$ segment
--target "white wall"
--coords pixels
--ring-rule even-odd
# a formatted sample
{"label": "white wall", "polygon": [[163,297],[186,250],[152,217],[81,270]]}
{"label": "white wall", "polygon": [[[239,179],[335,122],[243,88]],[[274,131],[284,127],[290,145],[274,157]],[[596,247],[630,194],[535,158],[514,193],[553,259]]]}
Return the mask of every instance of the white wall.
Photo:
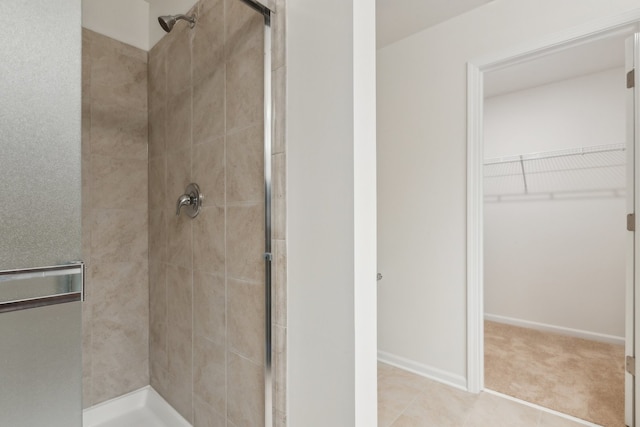
{"label": "white wall", "polygon": [[621,67],[507,94],[485,99],[484,110],[484,158],[491,158],[569,148],[575,148],[598,145],[625,143],[626,119],[625,101],[626,91],[625,69]]}
{"label": "white wall", "polygon": [[82,0],[82,26],[103,35],[147,51],[151,48],[166,34],[159,25],[157,21],[158,16],[172,14],[186,13],[198,0]]}
{"label": "white wall", "polygon": [[489,4],[422,32],[378,51],[378,264],[385,278],[380,282],[378,298],[378,337],[380,352],[405,359],[436,376],[464,385],[466,373],[466,62],[490,54],[495,54],[590,21],[621,13],[640,7],[639,0],[586,1],[582,0],[542,0],[534,2],[526,0],[497,0]]}
{"label": "white wall", "polygon": [[149,3],[144,0],[82,0],[82,26],[103,35],[144,50],[149,50]]}
{"label": "white wall", "polygon": [[[587,333],[624,337],[626,231],[624,226],[625,198],[602,197],[576,200],[517,201],[489,202],[484,205],[485,235],[484,255],[485,259],[485,315],[505,317],[510,321],[534,322],[555,327],[574,329]],[[484,113],[486,158],[625,142],[625,75],[623,67],[486,99]]]}
{"label": "white wall", "polygon": [[289,0],[287,4],[287,182],[288,323],[287,362],[288,425],[303,426],[369,427],[376,424],[376,363],[375,304],[376,282],[375,235],[375,89],[372,71],[375,67],[374,0],[326,0],[321,6],[314,0]]}

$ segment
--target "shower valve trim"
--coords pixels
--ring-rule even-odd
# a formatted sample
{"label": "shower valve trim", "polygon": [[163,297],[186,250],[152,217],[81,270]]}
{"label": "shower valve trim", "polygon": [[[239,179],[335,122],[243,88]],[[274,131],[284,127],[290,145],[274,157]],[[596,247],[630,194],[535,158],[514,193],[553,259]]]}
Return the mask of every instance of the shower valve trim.
{"label": "shower valve trim", "polygon": [[199,214],[202,204],[204,196],[200,191],[199,186],[194,183],[190,183],[187,187],[185,193],[178,198],[176,206],[176,216],[180,216],[181,209],[184,205],[188,207],[186,212],[189,217],[194,218]]}

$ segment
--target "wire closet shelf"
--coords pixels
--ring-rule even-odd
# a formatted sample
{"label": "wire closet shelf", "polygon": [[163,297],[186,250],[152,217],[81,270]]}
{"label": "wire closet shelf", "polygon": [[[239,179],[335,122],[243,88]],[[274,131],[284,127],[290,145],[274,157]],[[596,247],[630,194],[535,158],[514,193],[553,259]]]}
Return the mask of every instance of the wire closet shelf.
{"label": "wire closet shelf", "polygon": [[594,198],[624,197],[626,184],[626,151],[625,144],[610,144],[519,155],[515,156],[488,159],[484,160],[484,202]]}

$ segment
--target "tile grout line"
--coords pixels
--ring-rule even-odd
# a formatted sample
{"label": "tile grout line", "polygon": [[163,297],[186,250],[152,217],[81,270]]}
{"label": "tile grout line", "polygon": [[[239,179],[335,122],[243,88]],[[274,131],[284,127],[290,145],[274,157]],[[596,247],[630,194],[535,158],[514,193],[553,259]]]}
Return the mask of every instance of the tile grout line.
{"label": "tile grout line", "polygon": [[386,427],[393,427],[393,426],[405,413],[407,409],[413,405],[422,394],[424,391],[425,393],[425,388],[421,387],[420,391],[417,392],[413,398],[398,415],[398,416],[393,419]]}

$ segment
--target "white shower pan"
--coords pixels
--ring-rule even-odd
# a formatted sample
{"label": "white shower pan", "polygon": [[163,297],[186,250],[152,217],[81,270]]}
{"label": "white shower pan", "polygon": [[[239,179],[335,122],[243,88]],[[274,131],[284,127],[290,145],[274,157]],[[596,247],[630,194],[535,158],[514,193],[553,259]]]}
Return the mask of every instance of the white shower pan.
{"label": "white shower pan", "polygon": [[148,386],[86,409],[83,414],[83,427],[191,427],[191,425],[152,388]]}

